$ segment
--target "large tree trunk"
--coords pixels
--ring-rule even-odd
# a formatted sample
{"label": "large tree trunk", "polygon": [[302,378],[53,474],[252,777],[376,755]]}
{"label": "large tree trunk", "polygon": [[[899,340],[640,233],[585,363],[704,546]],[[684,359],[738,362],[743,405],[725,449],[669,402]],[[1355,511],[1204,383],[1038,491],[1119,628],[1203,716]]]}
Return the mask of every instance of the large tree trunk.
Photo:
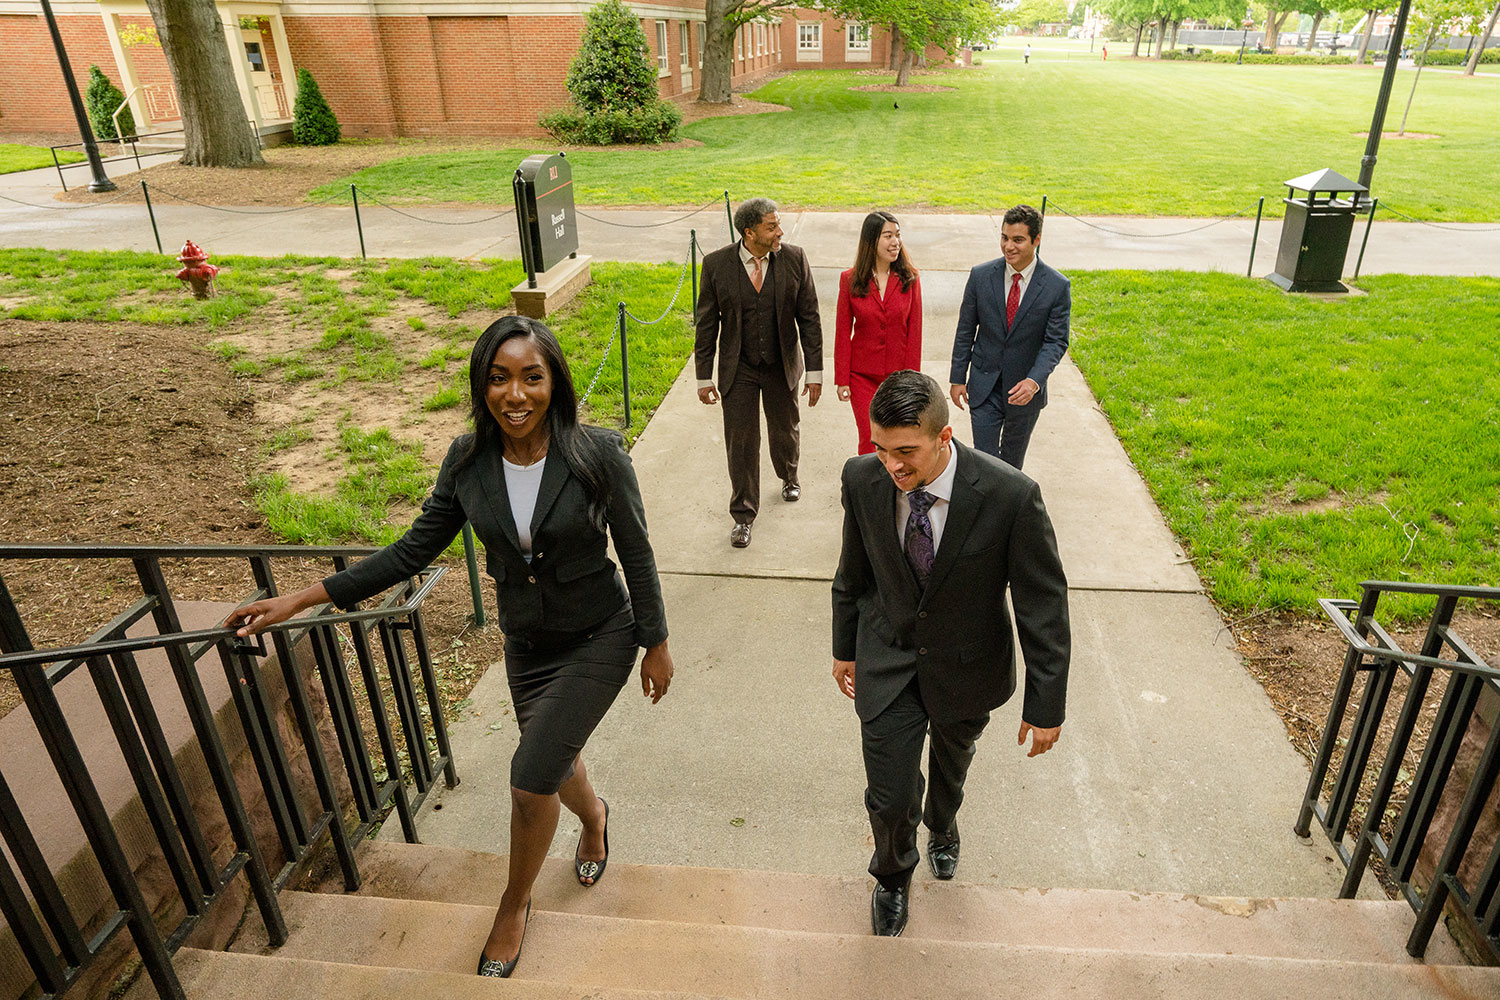
{"label": "large tree trunk", "polygon": [[1266,27],[1262,45],[1273,52],[1277,50],[1281,28],[1291,11],[1278,11],[1274,8],[1268,8]]}
{"label": "large tree trunk", "polygon": [[1379,12],[1380,8],[1372,8],[1367,10],[1366,24],[1354,62],[1355,65],[1364,65],[1368,49],[1372,40],[1376,17]]}
{"label": "large tree trunk", "polygon": [[1176,51],[1177,47],[1178,34],[1180,27],[1180,20],[1172,22],[1170,50]]}
{"label": "large tree trunk", "polygon": [[892,22],[891,29],[891,46],[889,55],[888,68],[894,71],[899,69],[902,58],[904,46],[904,38],[898,25]]}
{"label": "large tree trunk", "polygon": [[908,82],[913,62],[913,54],[909,48],[903,48],[902,56],[898,68],[895,83],[896,86],[905,86]]}
{"label": "large tree trunk", "polygon": [[1137,25],[1137,31],[1135,36],[1131,54],[1132,57],[1138,57],[1142,39],[1145,27],[1144,23]]}
{"label": "large tree trunk", "polygon": [[733,5],[733,0],[707,0],[705,21],[705,41],[699,103],[729,104],[732,97],[732,51],[737,27],[729,21],[726,15]]}
{"label": "large tree trunk", "polygon": [[258,143],[249,123],[236,80],[225,30],[220,21],[213,0],[146,0],[175,86],[184,128],[184,153],[180,163],[198,166],[240,167],[263,164]]}
{"label": "large tree trunk", "polygon": [[1306,51],[1311,52],[1315,48],[1317,32],[1324,17],[1322,11],[1314,14],[1310,32],[1305,47]]}
{"label": "large tree trunk", "polygon": [[1497,2],[1489,17],[1484,30],[1480,35],[1474,50],[1465,66],[1464,75],[1474,76],[1480,59],[1494,31],[1497,21],[1500,17],[1500,2]]}

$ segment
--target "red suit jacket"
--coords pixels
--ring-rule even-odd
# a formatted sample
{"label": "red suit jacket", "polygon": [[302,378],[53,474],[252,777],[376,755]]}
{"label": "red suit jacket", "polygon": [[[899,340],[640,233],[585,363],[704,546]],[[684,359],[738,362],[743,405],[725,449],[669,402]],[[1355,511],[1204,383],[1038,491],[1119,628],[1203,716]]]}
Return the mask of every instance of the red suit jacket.
{"label": "red suit jacket", "polygon": [[914,279],[909,289],[903,290],[900,278],[893,274],[888,278],[885,296],[881,298],[872,277],[869,293],[861,297],[851,295],[852,268],[841,273],[837,304],[835,346],[835,385],[849,385],[851,373],[856,373],[882,379],[898,369],[920,369],[922,355],[921,344],[922,314],[920,278]]}

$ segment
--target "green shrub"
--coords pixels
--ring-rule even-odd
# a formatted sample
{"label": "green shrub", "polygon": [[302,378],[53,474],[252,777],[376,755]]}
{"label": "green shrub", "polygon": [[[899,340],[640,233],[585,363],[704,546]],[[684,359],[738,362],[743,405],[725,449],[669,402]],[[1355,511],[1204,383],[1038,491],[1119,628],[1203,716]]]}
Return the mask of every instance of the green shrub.
{"label": "green shrub", "polygon": [[120,132],[116,131],[115,122],[112,116],[125,100],[123,92],[113,84],[97,65],[91,65],[85,99],[89,119],[96,137],[100,139],[121,139],[121,132],[125,137],[134,136],[136,130],[131,109],[127,106],[122,109],[118,119]]}
{"label": "green shrub", "polygon": [[[1349,65],[1352,61],[1353,55],[1271,54],[1258,54],[1247,50],[1243,56],[1243,63],[1250,64],[1285,65]],[[1185,60],[1202,61],[1220,63],[1236,63],[1240,61],[1240,54],[1237,48],[1230,51],[1201,54],[1196,53],[1192,56],[1182,55],[1178,57]]]}
{"label": "green shrub", "polygon": [[654,144],[673,140],[682,122],[682,113],[674,104],[658,98],[650,105],[633,109],[605,110],[591,113],[572,107],[542,115],[539,124],[562,143],[579,145],[604,145],[624,143]]}
{"label": "green shrub", "polygon": [[565,85],[578,108],[590,112],[643,107],[658,99],[657,64],[651,55],[646,36],[637,17],[618,0],[604,0],[588,12],[579,50],[569,70]]}
{"label": "green shrub", "polygon": [[[1459,66],[1466,65],[1471,53],[1463,49],[1429,50],[1423,64],[1434,66]],[[1500,48],[1487,48],[1481,55],[1479,64],[1493,64],[1500,63]],[[1385,56],[1384,52],[1369,54],[1372,60],[1376,58],[1383,60]],[[1411,58],[1416,58],[1420,53],[1420,49],[1412,49]]]}
{"label": "green shrub", "polygon": [[339,142],[341,129],[336,117],[322,94],[312,74],[305,67],[297,70],[297,92],[293,112],[293,139],[301,145],[330,145]]}

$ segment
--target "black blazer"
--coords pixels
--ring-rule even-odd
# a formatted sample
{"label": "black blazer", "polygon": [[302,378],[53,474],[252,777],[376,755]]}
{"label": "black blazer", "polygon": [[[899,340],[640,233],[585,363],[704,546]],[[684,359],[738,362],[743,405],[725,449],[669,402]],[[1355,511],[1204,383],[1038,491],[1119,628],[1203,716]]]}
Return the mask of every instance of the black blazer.
{"label": "black blazer", "polygon": [[607,523],[624,571],[624,583],[608,555],[606,535],[589,524],[584,486],[557,452],[548,454],[531,527],[533,558],[529,565],[522,556],[498,450],[479,454],[465,469],[454,471],[459,456],[467,450],[472,434],[455,439],[439,471],[436,485],[413,524],[399,540],[323,582],[335,604],[344,610],[416,573],[442,554],[468,520],[485,548],[486,569],[496,583],[500,625],[506,634],[523,634],[537,630],[584,631],[618,611],[628,598],[634,608],[636,644],[650,648],[666,639],[668,633],[653,552],[650,546],[638,483],[620,433],[585,426],[608,463],[609,497]]}
{"label": "black blazer", "polygon": [[[739,256],[739,241],[708,254],[703,260],[700,289],[696,313],[695,367],[698,380],[715,380],[714,361],[716,348],[718,355],[716,386],[722,395],[732,387],[742,351],[740,316],[743,264]],[[804,373],[804,359],[820,372],[823,361],[821,323],[813,277],[802,249],[785,243],[772,256],[772,273],[782,360],[789,388],[795,391]]]}
{"label": "black blazer", "polygon": [[1047,404],[1047,380],[1069,345],[1071,298],[1069,279],[1039,260],[1018,306],[1013,327],[1006,324],[1005,260],[1001,257],[972,268],[963,296],[951,359],[950,384],[967,384],[970,406],[981,404],[998,387],[1004,396],[1024,378],[1032,378],[1041,389],[1024,408],[1040,409]]}
{"label": "black blazer", "polygon": [[945,722],[968,719],[1002,705],[1016,689],[1014,639],[1004,597],[1009,584],[1026,668],[1023,720],[1046,729],[1062,724],[1071,647],[1066,585],[1051,524],[1035,482],[1011,466],[953,441],[955,473],[952,499],[926,590],[919,588],[896,533],[896,487],[875,454],[851,458],[842,469],[842,498],[845,511],[841,557],[833,585],[833,656],[856,663],[856,712],[862,721],[870,721],[886,708],[916,675],[929,717]]}

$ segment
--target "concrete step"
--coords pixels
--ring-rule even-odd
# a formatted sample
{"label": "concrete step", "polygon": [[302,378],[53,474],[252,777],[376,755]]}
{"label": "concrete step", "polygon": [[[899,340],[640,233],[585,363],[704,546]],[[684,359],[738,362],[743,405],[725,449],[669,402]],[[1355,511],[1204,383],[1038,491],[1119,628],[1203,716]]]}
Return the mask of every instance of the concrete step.
{"label": "concrete step", "polygon": [[[1415,962],[1404,950],[1414,914],[1404,902],[1321,899],[1254,900],[1174,894],[1064,889],[1023,889],[920,879],[913,882],[912,915],[907,938],[1163,953],[1230,954],[1408,964]],[[636,919],[856,935],[869,934],[868,895],[874,883],[868,878],[611,863],[600,885],[586,889],[576,883],[570,859],[549,858],[537,885],[534,907],[555,912]],[[368,842],[358,858],[365,880],[360,895],[494,907],[506,880],[506,857],[449,847]],[[1441,928],[1428,952],[1427,964],[1464,964],[1464,957]],[[341,892],[341,881],[328,887]]]}
{"label": "concrete step", "polygon": [[[1137,952],[820,933],[595,916],[534,909],[516,979],[588,988],[686,992],[763,1000],[819,997],[825,1000],[942,996],[956,1000],[991,1000],[1002,982],[1046,984],[1051,992],[1124,1000],[1226,996],[1251,1000],[1277,1000],[1305,994],[1380,1000],[1491,1000],[1500,995],[1500,969],[1241,956]],[[459,904],[293,892],[281,895],[291,936],[276,957],[463,974],[471,974],[494,914],[492,908]],[[251,934],[234,949],[243,952],[258,948]]]}
{"label": "concrete step", "polygon": [[[711,1000],[702,994],[577,987],[557,983],[506,981],[420,970],[397,969],[184,949],[175,957],[175,966],[189,1000],[291,1000],[295,998],[339,1000],[409,1000],[416,997],[440,997],[444,1000],[503,1000],[508,997],[530,1000]],[[141,976],[123,1000],[157,1000],[158,995],[146,976]]]}

